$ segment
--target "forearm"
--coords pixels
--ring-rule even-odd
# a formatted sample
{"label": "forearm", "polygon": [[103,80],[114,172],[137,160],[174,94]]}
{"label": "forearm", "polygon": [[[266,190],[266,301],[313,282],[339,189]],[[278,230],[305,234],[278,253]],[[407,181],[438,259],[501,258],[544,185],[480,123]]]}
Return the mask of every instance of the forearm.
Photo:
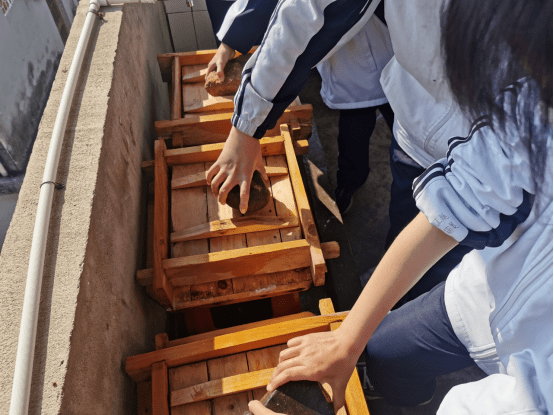
{"label": "forearm", "polygon": [[348,316],[339,329],[344,337],[350,353],[355,356],[359,356],[373,333],[382,320],[394,305],[425,273],[432,266],[449,251],[457,245],[457,241],[429,223],[426,217],[420,213],[400,234],[383,257]]}

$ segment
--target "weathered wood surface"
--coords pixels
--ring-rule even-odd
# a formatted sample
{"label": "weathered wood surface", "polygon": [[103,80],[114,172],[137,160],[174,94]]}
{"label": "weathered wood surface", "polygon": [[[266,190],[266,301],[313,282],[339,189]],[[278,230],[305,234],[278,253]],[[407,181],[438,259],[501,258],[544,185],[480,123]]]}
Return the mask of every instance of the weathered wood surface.
{"label": "weathered wood surface", "polygon": [[311,270],[313,281],[315,286],[320,286],[325,284],[325,274],[327,270],[316,227],[310,207],[306,192],[299,169],[290,133],[288,127],[281,125],[281,132],[285,140],[285,147],[290,178],[292,183],[296,204],[299,214],[304,236],[310,245],[311,265]]}
{"label": "weathered wood surface", "polygon": [[154,275],[152,287],[158,301],[165,307],[173,307],[173,297],[172,286],[167,277],[163,265],[163,261],[167,259],[169,255],[169,231],[168,172],[168,167],[165,161],[165,143],[162,139],[155,142],[155,161],[156,159],[154,186],[155,199],[154,204],[154,233],[153,256]]}
{"label": "weathered wood surface", "polygon": [[[171,188],[176,189],[201,186],[207,185],[207,171],[205,172],[198,173],[177,179],[173,179],[171,183]],[[268,177],[281,176],[288,174],[288,169],[285,167],[272,167],[266,166],[265,172]]]}
{"label": "weathered wood surface", "polygon": [[[268,245],[235,249],[224,251],[178,258],[170,258],[163,261],[163,267],[167,276],[173,286],[190,285],[206,282],[217,281],[233,278],[291,270],[307,267],[311,265],[310,252],[310,245],[304,240],[293,241]],[[236,236],[230,236],[222,238],[232,238]]]}
{"label": "weathered wood surface", "polygon": [[[194,363],[189,365],[185,365],[169,369],[169,385],[170,393],[179,390],[209,381],[207,362],[203,361],[202,362]],[[177,407],[171,408],[171,415],[212,415],[212,403],[209,401],[203,401]]]}
{"label": "weathered wood surface", "polygon": [[[330,259],[337,258],[340,254],[340,248],[337,242],[332,241],[330,242],[326,242],[321,244],[322,250],[326,259]],[[147,286],[152,285],[153,277],[153,269],[145,269],[137,271],[136,279],[140,286]]]}
{"label": "weathered wood surface", "polygon": [[152,378],[152,415],[169,415],[169,407],[167,397],[169,392],[168,385],[168,369],[166,364],[163,360],[152,364],[151,376]]}
{"label": "weathered wood surface", "polygon": [[[189,114],[190,117],[174,120],[156,121],[155,126],[158,135],[167,135],[178,132],[182,133],[183,137],[182,146],[189,146],[225,142],[232,127],[231,120],[234,112],[230,111],[226,113],[207,115],[195,115]],[[302,130],[295,139],[307,139],[311,134],[311,129],[313,110],[312,106],[308,104],[288,108],[279,119],[276,127],[266,132],[266,137],[276,136],[280,134],[280,129],[279,125],[288,123],[294,120],[298,121]],[[174,143],[174,147],[182,144]]]}
{"label": "weathered wood surface", "polygon": [[[166,151],[166,163],[170,166],[193,163],[206,162],[215,162],[223,149],[224,143],[218,143],[214,144],[208,144],[176,149],[170,149]],[[266,137],[260,140],[262,156],[270,156],[274,155],[285,154],[284,144],[284,140],[282,136]],[[294,148],[297,155],[307,154],[308,150],[308,140],[300,140],[293,143]],[[144,162],[145,167],[149,166],[150,162]]]}
{"label": "weathered wood surface", "polygon": [[[266,386],[270,380],[275,368],[272,368],[249,372],[240,372],[238,374],[194,385],[194,386],[171,392],[170,407],[222,397],[248,391]],[[235,367],[237,366],[225,362],[226,367]]]}
{"label": "weathered wood surface", "polygon": [[268,217],[257,215],[255,216],[250,216],[227,219],[217,220],[190,228],[183,231],[171,233],[170,239],[172,243],[190,240],[210,238],[214,237],[241,234],[245,234],[294,227],[298,226],[299,222],[297,217]]}
{"label": "weathered wood surface", "polygon": [[[272,324],[314,316],[314,314],[306,311],[300,313],[254,322],[228,328],[220,329],[207,333],[203,333],[185,337],[180,339],[170,340],[169,339],[166,333],[161,333],[156,336],[156,350],[158,350],[183,344],[188,344],[193,342],[212,338],[220,336],[224,334],[234,333],[258,327],[262,327]],[[259,369],[277,366],[276,365],[261,367]]]}
{"label": "weathered wood surface", "polygon": [[301,319],[277,323],[251,329],[236,333],[231,333],[191,343],[151,352],[126,358],[125,371],[137,382],[145,380],[151,375],[151,368],[154,363],[164,361],[169,368],[228,355],[285,343],[292,338],[311,333],[327,331],[330,323],[343,321],[348,312],[343,312],[330,315],[309,317]]}

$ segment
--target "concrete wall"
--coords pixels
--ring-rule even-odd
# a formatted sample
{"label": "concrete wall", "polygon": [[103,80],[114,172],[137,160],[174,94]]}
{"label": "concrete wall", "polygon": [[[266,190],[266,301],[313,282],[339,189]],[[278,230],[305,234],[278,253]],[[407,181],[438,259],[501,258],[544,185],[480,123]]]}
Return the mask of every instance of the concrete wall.
{"label": "concrete wall", "polygon": [[[56,192],[52,211],[43,281],[31,397],[31,414],[135,414],[135,386],[123,371],[124,357],[154,349],[153,335],[164,330],[165,312],[145,295],[134,279],[141,252],[138,242],[141,229],[141,161],[151,155],[154,120],[169,118],[167,87],[161,81],[155,54],[171,52],[168,28],[161,3],[103,8],[105,16],[95,24],[65,136],[58,177],[66,186],[66,190]],[[28,261],[40,184],[52,129],[67,73],[88,6],[88,0],[81,0],[39,129],[13,218],[0,257],[0,374],[0,414],[8,412]]]}

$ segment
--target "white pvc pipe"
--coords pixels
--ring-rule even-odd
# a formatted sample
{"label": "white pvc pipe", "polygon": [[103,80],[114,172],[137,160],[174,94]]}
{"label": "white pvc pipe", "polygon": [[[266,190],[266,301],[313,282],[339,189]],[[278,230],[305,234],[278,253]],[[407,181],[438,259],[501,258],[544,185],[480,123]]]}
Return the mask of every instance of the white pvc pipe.
{"label": "white pvc pipe", "polygon": [[[89,7],[86,18],[69,71],[53,131],[41,186],[31,248],[17,352],[10,405],[10,415],[23,415],[28,413],[38,317],[44,262],[53,195],[56,184],[56,178],[62,144],[72,100],[85,53],[96,16],[100,6],[113,5],[106,0],[90,0]],[[156,0],[116,0],[112,3],[126,3],[135,2],[154,3]]]}

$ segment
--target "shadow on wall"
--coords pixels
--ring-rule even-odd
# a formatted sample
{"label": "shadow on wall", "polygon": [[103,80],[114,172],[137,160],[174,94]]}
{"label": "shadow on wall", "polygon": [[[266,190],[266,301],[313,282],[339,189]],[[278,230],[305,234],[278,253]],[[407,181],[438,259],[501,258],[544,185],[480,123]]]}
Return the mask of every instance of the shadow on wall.
{"label": "shadow on wall", "polygon": [[0,194],[0,252],[8,229],[10,224],[13,213],[14,212],[18,197],[17,193],[13,194]]}

